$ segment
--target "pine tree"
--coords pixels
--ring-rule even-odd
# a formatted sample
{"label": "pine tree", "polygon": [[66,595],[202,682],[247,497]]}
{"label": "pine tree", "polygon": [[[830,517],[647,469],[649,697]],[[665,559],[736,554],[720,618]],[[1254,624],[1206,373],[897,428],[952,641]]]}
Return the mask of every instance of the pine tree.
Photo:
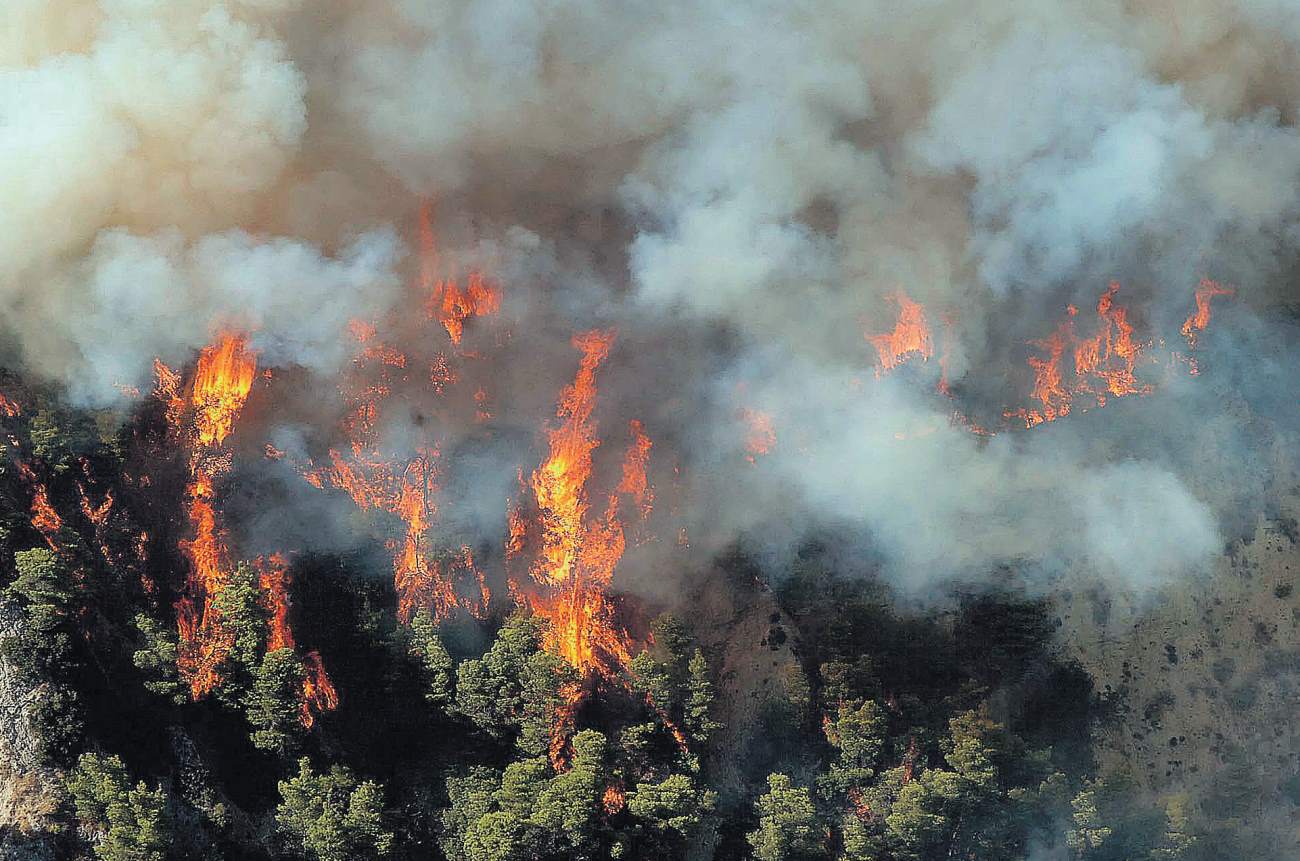
{"label": "pine tree", "polygon": [[446,858],[459,858],[465,854],[465,839],[472,826],[481,818],[494,811],[497,792],[502,782],[502,775],[493,769],[476,765],[463,772],[447,777],[446,790],[450,805],[442,811],[440,818],[441,831],[438,841]]}
{"label": "pine tree", "polygon": [[188,701],[188,691],[181,681],[177,669],[177,635],[173,629],[162,625],[146,614],[138,614],[135,618],[135,625],[144,641],[143,647],[133,653],[133,663],[147,676],[143,686],[151,692],[167,698],[179,705]]}
{"label": "pine tree", "polygon": [[394,835],[383,827],[382,787],[370,781],[358,783],[348,769],[335,764],[327,773],[315,774],[307,758],[299,760],[299,774],[288,780],[280,781],[278,785],[282,800],[276,811],[276,824],[295,849],[318,861],[349,861],[387,856],[392,847]]}
{"label": "pine tree", "polygon": [[417,614],[411,621],[411,654],[421,662],[427,684],[425,691],[426,699],[438,706],[446,707],[452,702],[455,665],[437,632],[435,624],[430,613],[426,611]]}
{"label": "pine tree", "polygon": [[104,861],[163,861],[171,841],[170,826],[165,814],[166,797],[160,788],[150,789],[142,782],[132,788],[122,759],[114,756],[104,758],[89,752],[79,758],[77,765],[67,777],[67,788],[74,802],[78,822],[83,832],[90,835],[96,857]]}
{"label": "pine tree", "polygon": [[699,788],[688,775],[674,774],[657,783],[640,783],[627,799],[629,813],[646,822],[651,828],[661,831],[671,830],[678,832],[683,838],[689,836],[701,823],[704,817],[713,811],[716,803],[716,793]]}
{"label": "pine tree", "polygon": [[54,761],[64,761],[71,754],[82,731],[79,697],[70,683],[75,667],[73,648],[75,631],[71,617],[72,594],[69,573],[61,558],[48,549],[39,548],[15,553],[16,578],[4,589],[3,599],[17,622],[0,644],[5,656],[16,667],[21,687],[29,691],[25,704],[24,718],[40,743],[42,756]]}
{"label": "pine tree", "polygon": [[598,816],[606,769],[607,741],[602,734],[594,730],[585,730],[576,734],[572,741],[573,755],[569,770],[553,778],[538,797],[536,808],[529,821],[541,829],[554,850],[567,857],[587,854],[595,845],[594,827]]}
{"label": "pine tree", "polygon": [[774,773],[768,777],[768,792],[758,799],[759,827],[747,837],[754,850],[754,857],[760,861],[788,861],[825,857],[825,850],[822,831],[819,827],[812,799],[807,789],[795,786],[786,774]]}
{"label": "pine tree", "polygon": [[498,632],[497,638],[483,658],[463,661],[457,669],[455,710],[493,737],[504,737],[517,728],[523,709],[523,685],[529,658],[538,652],[542,643],[540,622],[530,617],[517,615],[510,618]]}
{"label": "pine tree", "polygon": [[721,725],[713,719],[711,714],[714,702],[713,686],[709,674],[709,668],[701,650],[697,648],[692,656],[688,665],[688,695],[685,712],[687,729],[692,739],[700,745],[705,745]]}
{"label": "pine tree", "polygon": [[305,672],[301,661],[292,649],[283,648],[265,654],[245,701],[245,715],[252,729],[251,739],[256,747],[282,755],[296,747],[304,732],[301,716],[300,696],[305,678]]}
{"label": "pine tree", "polygon": [[559,720],[559,712],[566,707],[579,683],[579,675],[566,660],[547,652],[536,652],[525,661],[521,684],[519,724],[520,728],[519,748],[526,756],[540,756],[548,751]]}

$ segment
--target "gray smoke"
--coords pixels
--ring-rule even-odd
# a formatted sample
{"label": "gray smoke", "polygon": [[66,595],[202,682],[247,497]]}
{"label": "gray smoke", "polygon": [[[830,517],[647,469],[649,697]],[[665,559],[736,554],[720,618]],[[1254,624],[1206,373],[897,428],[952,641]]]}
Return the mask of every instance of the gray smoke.
{"label": "gray smoke", "polygon": [[[828,519],[863,531],[897,581],[919,587],[1009,562],[1051,575],[1077,567],[1140,585],[1197,569],[1236,528],[1224,519],[1268,477],[1288,474],[1298,399],[1286,369],[1296,352],[1288,316],[1300,230],[1300,12],[1287,2],[1208,0],[1187,3],[1039,0],[968,2],[634,2],[184,0],[10,0],[0,42],[0,300],[8,336],[29,366],[87,404],[110,404],[146,381],[153,357],[180,364],[222,328],[251,329],[264,365],[304,369],[295,426],[328,441],[339,413],[333,378],[352,355],[348,320],[392,321],[419,269],[416,211],[432,201],[442,265],[487,270],[506,292],[501,315],[467,324],[494,356],[460,372],[490,389],[502,445],[471,448],[490,494],[463,502],[468,512],[492,512],[515,470],[536,464],[536,432],[577,363],[568,336],[590,326],[618,326],[620,345],[602,373],[600,458],[616,458],[627,418],[646,420],[664,491],[682,465],[680,515],[705,553],[743,537],[771,552]],[[1140,336],[1173,349],[1200,277],[1233,283],[1201,345],[1204,374],[1193,381],[1153,365],[1141,371],[1158,391],[1025,433],[1006,426],[1000,412],[1025,403],[1027,341],[1050,334],[1071,302],[1088,313],[1109,279],[1119,280]],[[877,380],[868,335],[892,329],[898,290],[925,304],[956,400],[936,396],[939,355]],[[477,435],[469,403],[385,415],[396,449],[434,434],[446,452]],[[752,466],[745,462],[743,409],[771,414],[778,444]],[[949,424],[955,407],[1002,432],[989,441]],[[416,341],[407,312],[383,336],[402,346]],[[500,528],[487,513],[461,517],[457,530]],[[1223,426],[1227,414],[1247,418],[1249,433]]]}

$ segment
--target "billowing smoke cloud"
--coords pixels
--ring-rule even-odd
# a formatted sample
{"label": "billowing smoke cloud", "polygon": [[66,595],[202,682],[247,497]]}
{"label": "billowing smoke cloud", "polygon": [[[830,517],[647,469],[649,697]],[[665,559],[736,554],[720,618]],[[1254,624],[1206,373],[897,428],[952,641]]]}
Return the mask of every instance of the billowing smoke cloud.
{"label": "billowing smoke cloud", "polygon": [[[381,321],[419,278],[417,210],[431,204],[444,264],[482,268],[502,284],[507,300],[498,318],[470,321],[497,350],[475,374],[490,393],[498,443],[478,446],[472,404],[385,416],[396,450],[436,433],[443,453],[472,448],[485,496],[463,500],[465,511],[494,512],[511,475],[536,463],[536,432],[577,361],[567,342],[575,328],[617,326],[620,344],[602,375],[601,429],[644,418],[663,463],[679,465],[692,546],[710,551],[737,539],[786,546],[816,522],[848,523],[865,534],[888,572],[916,587],[1008,562],[1051,574],[1077,566],[1141,583],[1194,569],[1230,535],[1224,516],[1291,466],[1279,460],[1299,426],[1288,367],[1296,341],[1278,307],[1294,301],[1294,255],[1300,240],[1300,14],[1282,1],[1201,0],[1170,9],[1154,2],[861,2],[414,2],[322,3],[113,0],[55,3],[20,0],[0,41],[0,300],[9,333],[32,371],[60,380],[80,401],[103,405],[146,378],[153,356],[177,364],[221,328],[250,329],[264,365],[308,368],[302,383],[328,393],[354,346],[344,333],[351,318]],[[1023,434],[1001,417],[1027,396],[1026,342],[1052,333],[1069,302],[1089,310],[1109,280],[1119,280],[1142,339],[1175,341],[1200,277],[1231,281],[1239,292],[1201,343],[1203,375],[1193,382],[1152,367],[1141,372],[1159,391]],[[868,335],[890,330],[899,289],[928,308],[952,399],[935,395],[940,356],[877,380]],[[293,409],[294,433],[329,437],[340,407],[324,393]],[[771,415],[777,444],[752,466],[744,461],[744,409]],[[989,440],[949,423],[954,408],[1000,433]],[[497,516],[462,516],[456,530],[499,529]],[[401,346],[413,337],[402,312],[384,338]],[[1222,426],[1227,413],[1250,418],[1250,433]]]}

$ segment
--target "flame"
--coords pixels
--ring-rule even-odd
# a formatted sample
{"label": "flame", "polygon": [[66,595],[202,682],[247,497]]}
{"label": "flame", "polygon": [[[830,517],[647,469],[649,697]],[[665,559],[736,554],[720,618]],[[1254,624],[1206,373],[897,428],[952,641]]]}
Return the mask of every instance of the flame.
{"label": "flame", "polygon": [[1224,287],[1218,283],[1207,279],[1203,279],[1194,294],[1195,310],[1187,319],[1181,328],[1181,333],[1187,340],[1190,347],[1195,348],[1199,331],[1205,331],[1211,319],[1211,298],[1218,296],[1233,296],[1235,292],[1232,288]]}
{"label": "flame", "polygon": [[268,632],[267,651],[273,651],[284,648],[295,649],[294,637],[288,621],[289,605],[289,575],[287,562],[281,554],[274,554],[269,559],[260,557],[253,563],[258,572],[262,603],[268,614]]}
{"label": "flame", "polygon": [[571,342],[583,355],[575,381],[562,391],[556,415],[563,420],[560,426],[549,432],[550,455],[532,475],[531,485],[542,520],[542,540],[541,557],[533,567],[533,575],[540,582],[561,584],[572,580],[583,537],[583,522],[588,505],[584,487],[591,473],[592,453],[600,445],[590,420],[596,399],[595,372],[608,354],[615,336],[614,332],[591,331],[574,337]]}
{"label": "flame", "polygon": [[624,788],[619,784],[611,784],[604,789],[602,796],[602,807],[607,816],[611,816],[615,815],[622,811],[626,806],[626,794]]}
{"label": "flame", "polygon": [[[227,332],[200,352],[187,399],[180,395],[180,376],[160,361],[155,361],[156,394],[167,406],[167,418],[179,442],[190,449],[190,480],[186,489],[186,510],[192,537],[181,541],[180,548],[191,564],[186,593],[176,604],[178,616],[178,668],[196,700],[210,693],[222,682],[221,668],[235,640],[214,603],[229,581],[231,565],[224,532],[218,521],[215,498],[215,479],[229,468],[229,455],[221,451],[246,400],[256,376],[257,361],[243,334]],[[192,418],[188,428],[181,426],[187,407]]]}
{"label": "flame", "polygon": [[562,685],[558,693],[560,701],[556,708],[552,723],[548,748],[548,758],[554,770],[559,771],[567,770],[569,759],[569,744],[575,725],[577,711],[581,704],[585,694],[585,687],[580,683],[570,682]]}
{"label": "flame", "polygon": [[[407,460],[399,460],[383,449],[377,432],[383,405],[392,392],[394,374],[403,381],[408,363],[405,355],[377,341],[375,325],[356,320],[350,329],[359,346],[349,387],[345,391],[352,406],[342,425],[350,441],[347,451],[329,450],[327,465],[306,465],[303,477],[319,489],[327,485],[344,491],[361,510],[378,510],[396,516],[401,525],[401,535],[385,541],[392,557],[399,620],[407,623],[419,609],[429,609],[438,620],[445,617],[459,606],[478,616],[486,615],[491,600],[483,572],[479,569],[468,546],[442,551],[435,547],[433,527],[438,515],[438,449],[434,446],[419,446]],[[443,357],[441,363],[435,365],[433,379],[436,391],[441,392],[439,377],[448,384],[454,381]],[[457,582],[472,583],[473,597],[463,597],[457,590]]]}
{"label": "flame", "polygon": [[17,464],[20,474],[32,490],[32,499],[30,507],[31,525],[40,533],[52,550],[59,552],[60,548],[57,538],[63,527],[63,520],[51,503],[47,488],[37,477],[35,473],[26,462],[19,460]]}
{"label": "flame", "polygon": [[310,651],[302,657],[305,674],[303,685],[303,697],[300,713],[300,720],[305,728],[309,729],[315,724],[315,716],[336,709],[339,703],[339,697],[325,670],[318,652]]}
{"label": "flame", "polygon": [[191,402],[195,412],[195,430],[198,444],[203,447],[220,446],[232,430],[235,419],[242,408],[251,388],[256,372],[256,356],[246,350],[246,339],[240,335],[225,334],[215,345],[207,347],[201,352],[192,388]]}
{"label": "flame", "polygon": [[889,298],[899,307],[899,314],[893,331],[885,334],[865,336],[879,354],[880,364],[877,374],[893,370],[912,356],[920,356],[923,362],[932,357],[934,350],[933,340],[926,318],[924,308],[899,290]]}
{"label": "flame", "polygon": [[[1199,334],[1208,327],[1211,317],[1211,298],[1218,296],[1232,296],[1236,292],[1231,288],[1227,288],[1214,281],[1203,279],[1194,295],[1195,309],[1181,327],[1181,333],[1188,343],[1189,350],[1195,350]],[[1189,372],[1193,377],[1199,374],[1199,365],[1195,357],[1189,356],[1187,360]]]}
{"label": "flame", "polygon": [[[626,548],[627,526],[621,516],[626,502],[635,511],[637,523],[644,523],[653,509],[653,489],[646,474],[652,442],[640,420],[628,423],[630,441],[623,457],[621,477],[599,514],[593,514],[588,486],[591,475],[593,453],[600,444],[592,417],[597,397],[596,372],[609,353],[616,334],[611,331],[591,331],[574,336],[571,344],[583,354],[573,383],[562,390],[556,410],[560,424],[548,431],[549,453],[527,483],[536,509],[537,554],[529,569],[531,588],[512,581],[511,594],[548,622],[544,645],[587,677],[630,678],[631,639],[615,620],[616,609],[607,591]],[[587,693],[587,684],[566,685],[552,730],[549,754],[554,766],[564,768],[567,742],[578,707]],[[522,555],[530,534],[530,523],[520,506],[510,507],[507,559]]]}
{"label": "flame", "polygon": [[777,440],[771,415],[765,412],[741,408],[740,415],[747,428],[744,444],[746,459],[750,464],[756,463],[757,457],[768,454],[776,444]]}
{"label": "flame", "polygon": [[438,278],[438,257],[432,221],[432,204],[427,202],[421,206],[419,221],[420,281],[427,295],[425,311],[428,318],[438,320],[446,330],[453,344],[461,343],[465,323],[469,318],[487,316],[499,312],[501,303],[500,291],[486,281],[481,273],[473,272],[468,275],[465,287],[461,288],[455,280]]}
{"label": "flame", "polygon": [[653,509],[654,499],[654,488],[648,483],[647,470],[649,455],[653,444],[646,432],[641,421],[634,419],[629,422],[629,430],[633,439],[627,451],[622,470],[622,479],[616,492],[630,496],[635,504],[642,522],[647,520]]}
{"label": "flame", "polygon": [[21,409],[18,403],[11,400],[2,393],[0,393],[0,413],[7,417],[12,418],[16,417],[21,414]]}
{"label": "flame", "polygon": [[[1046,353],[1046,357],[1030,357],[1027,362],[1034,372],[1034,384],[1031,395],[1039,406],[1004,412],[1005,417],[1021,419],[1029,428],[1069,415],[1078,397],[1085,396],[1097,407],[1104,407],[1109,398],[1149,394],[1151,387],[1136,380],[1135,369],[1147,345],[1134,340],[1134,328],[1128,320],[1126,308],[1114,302],[1120,285],[1113,281],[1099,299],[1097,306],[1097,330],[1092,337],[1082,338],[1076,334],[1074,321],[1079,311],[1072,305],[1067,307],[1067,318],[1051,336],[1030,343]],[[1072,354],[1073,374],[1061,367],[1068,350]]]}

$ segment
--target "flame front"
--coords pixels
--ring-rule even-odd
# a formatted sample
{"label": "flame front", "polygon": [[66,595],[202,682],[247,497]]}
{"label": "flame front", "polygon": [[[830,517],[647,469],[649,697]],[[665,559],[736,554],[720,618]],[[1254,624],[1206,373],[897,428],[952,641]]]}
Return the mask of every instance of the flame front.
{"label": "flame front", "polygon": [[228,469],[229,459],[221,457],[223,444],[230,433],[250,391],[256,374],[256,356],[248,350],[244,336],[228,332],[200,353],[187,402],[193,418],[188,431],[180,426],[186,403],[179,397],[179,377],[158,362],[159,394],[168,405],[168,417],[178,438],[187,439],[190,450],[190,480],[186,490],[186,509],[192,536],[180,545],[191,564],[186,593],[177,603],[179,641],[178,668],[183,679],[189,683],[193,699],[200,699],[221,684],[221,665],[228,655],[234,640],[214,602],[229,581],[230,561],[223,532],[218,523],[214,499],[214,479]]}
{"label": "flame front", "polygon": [[[187,398],[182,397],[180,375],[156,361],[157,395],[167,406],[167,418],[177,441],[188,446],[190,479],[186,488],[186,510],[191,536],[181,542],[181,550],[191,563],[185,593],[178,601],[178,670],[196,700],[208,695],[222,683],[222,668],[232,649],[235,637],[223,620],[216,601],[231,579],[232,561],[217,509],[216,480],[230,468],[230,454],[223,450],[248,397],[257,372],[257,360],[241,334],[227,333],[200,353]],[[289,621],[289,577],[287,561],[280,555],[256,560],[261,599],[268,616],[267,651],[296,647]],[[320,660],[315,652],[303,657],[305,677],[301,705],[302,723],[310,728],[317,713],[336,707],[338,698]],[[185,426],[187,411],[191,418]]]}
{"label": "flame front", "polygon": [[[1128,319],[1126,307],[1114,303],[1120,284],[1112,282],[1097,303],[1097,330],[1091,337],[1083,338],[1076,334],[1075,326],[1078,310],[1072,305],[1067,307],[1067,318],[1050,337],[1030,343],[1045,353],[1043,357],[1030,357],[1027,362],[1035,374],[1031,396],[1038,405],[1005,412],[1006,417],[1020,419],[1029,428],[1069,415],[1077,398],[1088,397],[1092,406],[1104,407],[1109,398],[1149,394],[1152,387],[1137,380],[1135,370],[1148,345],[1134,340],[1134,328]],[[1072,360],[1072,374],[1061,367],[1068,350]]]}
{"label": "flame front", "polygon": [[615,337],[612,331],[591,331],[574,337],[572,343],[583,355],[574,382],[562,391],[556,411],[562,423],[548,433],[550,453],[529,481],[540,522],[540,549],[529,573],[540,588],[529,599],[534,612],[548,620],[547,646],[579,670],[609,675],[631,662],[628,638],[613,622],[613,609],[606,591],[626,547],[626,534],[620,515],[623,497],[631,500],[641,521],[651,512],[653,496],[645,472],[652,443],[638,420],[628,424],[632,440],[624,457],[621,481],[608,497],[602,514],[591,516],[587,486],[592,470],[592,454],[600,444],[591,418],[597,395],[595,373],[610,351]]}

